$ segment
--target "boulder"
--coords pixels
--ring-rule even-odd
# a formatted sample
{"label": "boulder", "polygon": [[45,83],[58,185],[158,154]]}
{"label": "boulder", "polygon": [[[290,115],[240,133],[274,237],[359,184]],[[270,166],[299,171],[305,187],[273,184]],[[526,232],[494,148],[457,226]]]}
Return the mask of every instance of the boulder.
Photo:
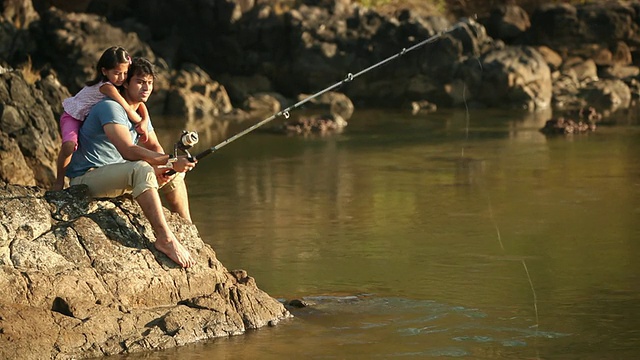
{"label": "boulder", "polygon": [[109,24],[105,18],[93,14],[73,13],[68,13],[55,8],[49,8],[42,16],[39,26],[34,28],[32,32],[38,43],[38,50],[35,54],[34,59],[36,66],[48,65],[56,70],[61,81],[73,94],[80,90],[88,80],[93,79],[96,75],[96,64],[99,58],[106,49],[112,46],[123,46],[131,56],[142,56],[147,58],[152,62],[156,62],[156,58],[150,47],[145,43],[141,41],[136,33],[126,32],[119,28]]}
{"label": "boulder", "polygon": [[523,36],[526,31],[531,25],[530,19],[528,13],[519,6],[510,4],[494,7],[490,13],[489,18],[483,22],[487,30],[488,35],[494,38],[503,40],[508,43],[510,43]]}
{"label": "boulder", "polygon": [[479,60],[480,64],[472,61],[466,62],[459,78],[466,81],[470,90],[469,99],[477,100],[490,106],[520,108],[532,110],[537,109],[544,109],[550,106],[552,94],[552,82],[550,69],[544,57],[532,47],[520,47],[512,46],[486,53]]}
{"label": "boulder", "polygon": [[606,109],[604,110],[614,111],[621,108],[625,108],[629,107],[632,97],[631,90],[627,84],[621,80],[617,79],[606,79],[599,81],[590,83],[580,90],[580,96],[585,99],[587,103],[601,110]]}
{"label": "boulder", "polygon": [[60,146],[60,138],[57,122],[50,104],[46,100],[42,91],[34,84],[27,83],[21,71],[8,71],[0,75],[0,153],[2,154],[0,162],[0,179],[15,184],[49,187],[55,180],[57,152]]}
{"label": "boulder", "polygon": [[73,186],[63,191],[45,192],[39,188],[0,183],[0,285],[3,290],[0,294],[0,358],[39,359],[84,358],[165,349],[214,338],[242,334],[248,330],[271,325],[291,316],[282,304],[259,289],[254,280],[244,271],[228,271],[217,259],[214,250],[202,241],[195,227],[165,209],[170,226],[198,262],[193,268],[182,269],[153,247],[154,235],[139,206],[127,197],[105,200],[90,199],[86,186]]}
{"label": "boulder", "polygon": [[167,93],[165,107],[163,113],[169,115],[180,116],[184,116],[191,120],[200,118],[213,117],[231,112],[232,106],[228,95],[224,87],[217,82],[212,80],[207,73],[197,66],[193,64],[185,64],[172,76],[170,87]]}
{"label": "boulder", "polygon": [[[354,107],[353,103],[345,94],[333,91],[329,91],[311,99],[303,106],[307,109],[314,110],[320,110],[321,112],[333,115],[337,115],[347,122],[351,117],[354,111]],[[303,101],[311,96],[310,94],[300,94],[298,97],[298,101]]]}

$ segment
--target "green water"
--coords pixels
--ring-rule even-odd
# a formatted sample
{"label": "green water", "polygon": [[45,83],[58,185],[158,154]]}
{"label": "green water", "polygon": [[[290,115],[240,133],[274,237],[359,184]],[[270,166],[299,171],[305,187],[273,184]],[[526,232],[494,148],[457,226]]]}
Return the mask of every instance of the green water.
{"label": "green water", "polygon": [[[560,359],[636,359],[640,354],[640,171],[640,128],[636,109],[614,125],[583,135],[547,137],[538,131],[550,114],[532,114],[509,111],[443,111],[418,117],[400,113],[357,110],[343,134],[321,137],[296,137],[253,132],[203,160],[188,178],[194,223],[228,269],[246,269],[261,288],[278,299],[306,299],[316,306],[291,311],[296,317],[272,328],[265,328],[242,335],[157,353],[129,355],[121,359],[367,359],[371,358]],[[234,124],[203,134],[198,150],[218,142],[251,124]],[[176,130],[164,130],[165,142],[177,136]]]}

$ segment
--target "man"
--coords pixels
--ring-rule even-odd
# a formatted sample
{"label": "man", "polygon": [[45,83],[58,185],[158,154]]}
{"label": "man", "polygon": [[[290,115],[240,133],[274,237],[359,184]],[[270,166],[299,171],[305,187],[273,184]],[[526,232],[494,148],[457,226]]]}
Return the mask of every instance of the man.
{"label": "man", "polygon": [[[93,197],[115,197],[129,192],[138,203],[151,224],[156,236],[154,246],[182,267],[187,268],[193,265],[194,261],[191,255],[177,239],[170,229],[164,215],[158,189],[163,188],[170,209],[191,223],[187,193],[183,174],[196,166],[184,156],[179,156],[177,160],[164,153],[150,122],[147,141],[140,146],[136,144],[137,134],[124,109],[113,100],[106,98],[94,106],[85,120],[78,135],[78,150],[74,153],[66,174],[70,179],[70,185],[86,184]],[[152,64],[147,59],[135,58],[129,68],[127,78],[123,85],[122,95],[134,111],[150,97],[156,75]],[[173,168],[178,175],[170,176],[166,174],[168,168]]]}

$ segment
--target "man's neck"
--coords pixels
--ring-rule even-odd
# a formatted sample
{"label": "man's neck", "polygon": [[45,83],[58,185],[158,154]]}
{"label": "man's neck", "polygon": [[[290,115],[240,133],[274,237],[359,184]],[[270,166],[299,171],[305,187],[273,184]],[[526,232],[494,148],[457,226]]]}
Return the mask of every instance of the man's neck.
{"label": "man's neck", "polygon": [[140,106],[141,102],[134,101],[128,96],[126,92],[123,95],[123,97],[133,110],[137,111],[138,107]]}

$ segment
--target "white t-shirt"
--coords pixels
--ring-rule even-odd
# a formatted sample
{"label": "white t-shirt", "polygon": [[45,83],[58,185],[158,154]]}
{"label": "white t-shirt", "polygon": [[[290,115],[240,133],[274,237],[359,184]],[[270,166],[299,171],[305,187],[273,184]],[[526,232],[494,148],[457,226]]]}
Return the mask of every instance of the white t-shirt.
{"label": "white t-shirt", "polygon": [[107,81],[105,82],[100,82],[94,85],[83,87],[75,96],[64,99],[62,103],[64,111],[76,119],[82,121],[85,119],[92,107],[106,96],[100,92],[100,89],[104,84],[113,84]]}

